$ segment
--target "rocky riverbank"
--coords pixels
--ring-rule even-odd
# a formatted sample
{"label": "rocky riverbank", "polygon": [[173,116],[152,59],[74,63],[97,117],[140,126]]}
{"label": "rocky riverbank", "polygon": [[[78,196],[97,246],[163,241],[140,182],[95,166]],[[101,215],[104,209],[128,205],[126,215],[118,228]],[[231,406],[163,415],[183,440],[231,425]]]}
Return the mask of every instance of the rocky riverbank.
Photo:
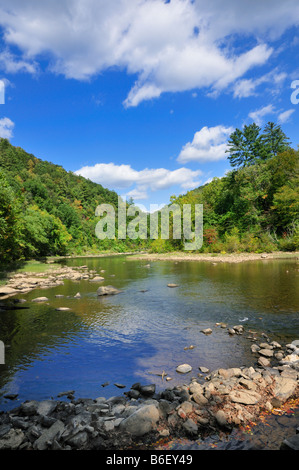
{"label": "rocky riverbank", "polygon": [[[13,409],[0,415],[0,449],[21,450],[120,450],[136,448],[142,444],[143,449],[162,437],[186,437],[192,440],[220,431],[228,432],[237,427],[258,419],[261,412],[279,407],[288,400],[299,398],[299,357],[298,340],[283,347],[277,343],[268,341],[257,345],[255,354],[260,353],[260,357],[275,357],[278,365],[272,365],[260,363],[256,366],[224,369],[218,369],[212,372],[202,368],[200,374],[187,380],[185,385],[166,388],[157,394],[155,384],[145,384],[135,383],[128,392],[108,398],[100,397],[95,399],[85,398],[75,398],[75,391],[62,392],[54,399],[39,402],[34,400],[28,401]],[[8,399],[14,400],[17,396],[7,396]],[[187,371],[192,372],[189,367],[180,369]]]}
{"label": "rocky riverbank", "polygon": [[67,267],[69,266],[57,267],[52,265],[43,272],[37,273],[26,272],[18,273],[12,273],[8,279],[5,285],[0,286],[0,300],[5,300],[8,298],[21,294],[26,294],[35,289],[46,289],[59,286],[64,284],[64,280],[78,281],[85,280],[92,282],[100,282],[104,280],[104,277],[97,275],[97,271],[93,270],[89,270],[87,266],[83,265],[78,267]]}
{"label": "rocky riverbank", "polygon": [[[155,384],[133,384],[130,390],[120,395],[110,397],[86,398],[77,398],[75,390],[64,391],[54,398],[40,402],[33,400],[21,404],[12,410],[0,413],[0,449],[25,450],[60,450],[95,449],[118,450],[150,446],[160,438],[174,439],[184,437],[193,440],[222,431],[228,432],[250,422],[258,420],[261,413],[279,407],[291,399],[299,400],[299,342],[295,341],[284,346],[263,335],[262,339],[258,339],[254,332],[245,330],[242,325],[229,326],[223,323],[217,323],[215,327],[226,329],[228,335],[236,339],[245,332],[251,344],[253,367],[237,367],[210,371],[199,364],[197,371],[188,364],[178,364],[176,372],[187,378],[184,385],[169,387],[157,393]],[[6,299],[21,294],[25,294],[35,289],[54,287],[62,284],[65,279],[75,281],[86,280],[97,286],[97,295],[110,295],[120,292],[110,286],[98,287],[104,279],[102,271],[89,270],[87,266],[73,267],[51,267],[43,273],[18,273],[12,274],[6,285],[0,288],[0,299]],[[23,300],[19,298],[1,304],[0,309],[13,308]],[[205,335],[213,334],[214,327],[200,330]],[[38,297],[30,301],[47,301],[46,297]],[[13,401],[17,399],[17,395],[7,395],[6,398]],[[166,381],[171,378],[162,373],[162,381],[165,376]],[[174,283],[167,287],[177,287]]]}

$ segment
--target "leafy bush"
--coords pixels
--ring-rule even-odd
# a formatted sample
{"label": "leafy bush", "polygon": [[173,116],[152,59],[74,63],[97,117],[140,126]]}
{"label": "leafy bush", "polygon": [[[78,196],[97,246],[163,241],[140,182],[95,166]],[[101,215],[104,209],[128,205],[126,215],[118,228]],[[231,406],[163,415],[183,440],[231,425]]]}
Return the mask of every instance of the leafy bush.
{"label": "leafy bush", "polygon": [[224,250],[230,253],[240,251],[241,247],[241,246],[238,227],[237,229],[236,227],[232,229],[230,233],[225,233],[223,247],[224,245]]}
{"label": "leafy bush", "polygon": [[285,233],[284,235],[278,242],[279,249],[283,251],[295,251],[299,250],[299,223],[297,223],[296,225],[295,223],[290,233]]}
{"label": "leafy bush", "polygon": [[166,252],[174,250],[173,249],[169,241],[160,238],[156,238],[158,239],[153,240],[150,245],[150,252],[155,253],[162,253]]}

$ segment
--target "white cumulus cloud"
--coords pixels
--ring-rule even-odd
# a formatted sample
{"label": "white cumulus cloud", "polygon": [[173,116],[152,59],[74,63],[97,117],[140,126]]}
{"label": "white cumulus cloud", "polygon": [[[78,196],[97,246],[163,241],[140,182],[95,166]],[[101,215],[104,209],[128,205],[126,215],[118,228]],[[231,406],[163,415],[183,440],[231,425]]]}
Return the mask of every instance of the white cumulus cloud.
{"label": "white cumulus cloud", "polygon": [[[0,24],[6,49],[1,52],[0,66],[11,72],[24,71],[35,73],[40,59],[48,60],[48,67],[52,72],[80,80],[87,80],[111,68],[118,68],[138,78],[124,100],[125,107],[136,106],[143,101],[159,97],[162,93],[201,89],[210,92],[218,93],[238,82],[235,93],[240,97],[253,92],[255,85],[243,76],[252,69],[265,64],[273,53],[272,41],[278,39],[288,28],[299,25],[299,0],[226,0],[224,9],[222,0],[207,1],[203,0],[173,0],[166,2],[159,0],[78,0],[44,0],[40,2],[33,0],[0,0]],[[237,39],[245,37],[251,39],[236,48]],[[11,49],[20,51],[19,58],[11,54]]]}
{"label": "white cumulus cloud", "polygon": [[14,124],[9,118],[5,117],[1,119],[0,120],[0,138],[5,138],[9,139],[12,137],[13,133]]}
{"label": "white cumulus cloud", "polygon": [[182,149],[177,159],[178,162],[185,163],[193,161],[200,162],[215,162],[226,158],[226,154],[225,152],[227,145],[227,139],[234,130],[234,127],[226,127],[222,125],[220,125],[213,127],[203,127],[200,131],[196,132],[192,141],[187,143]]}
{"label": "white cumulus cloud", "polygon": [[154,191],[167,189],[173,186],[178,186],[185,190],[193,189],[201,184],[198,178],[202,174],[201,170],[192,170],[182,167],[175,170],[171,170],[163,168],[136,170],[129,165],[124,164],[118,165],[111,163],[99,163],[92,166],[85,166],[75,172],[75,173],[111,189],[128,189],[127,195],[137,199],[146,199],[148,196],[147,190]]}

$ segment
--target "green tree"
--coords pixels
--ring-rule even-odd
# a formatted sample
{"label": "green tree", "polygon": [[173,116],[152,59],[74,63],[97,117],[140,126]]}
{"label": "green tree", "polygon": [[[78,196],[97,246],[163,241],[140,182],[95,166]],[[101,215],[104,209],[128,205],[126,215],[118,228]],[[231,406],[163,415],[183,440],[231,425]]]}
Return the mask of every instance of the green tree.
{"label": "green tree", "polygon": [[290,149],[289,139],[282,130],[280,126],[272,122],[267,122],[269,123],[265,126],[263,134],[261,136],[261,141],[263,149],[262,158],[270,158],[286,151]]}
{"label": "green tree", "polygon": [[13,190],[9,185],[5,176],[4,172],[0,170],[0,262],[6,262],[17,259],[21,257],[21,249],[19,244],[20,238],[20,214],[21,210],[17,200],[15,199]]}
{"label": "green tree", "polygon": [[254,123],[250,125],[245,125],[243,130],[237,129],[231,134],[228,143],[228,148],[225,152],[230,154],[228,158],[232,167],[236,167],[238,168],[252,165],[259,161],[267,160],[289,149],[290,149],[289,140],[279,125],[275,124],[269,121],[261,135],[261,128]]}
{"label": "green tree", "polygon": [[53,215],[39,209],[38,206],[29,206],[25,212],[23,219],[23,243],[25,256],[28,258],[35,256],[62,255],[66,254],[68,245],[72,237],[60,220]]}
{"label": "green tree", "polygon": [[228,143],[228,149],[225,151],[230,154],[228,158],[232,167],[243,167],[251,165],[255,163],[256,159],[260,157],[262,149],[262,143],[260,134],[261,128],[254,123],[250,125],[245,125],[243,131],[236,129],[230,136]]}

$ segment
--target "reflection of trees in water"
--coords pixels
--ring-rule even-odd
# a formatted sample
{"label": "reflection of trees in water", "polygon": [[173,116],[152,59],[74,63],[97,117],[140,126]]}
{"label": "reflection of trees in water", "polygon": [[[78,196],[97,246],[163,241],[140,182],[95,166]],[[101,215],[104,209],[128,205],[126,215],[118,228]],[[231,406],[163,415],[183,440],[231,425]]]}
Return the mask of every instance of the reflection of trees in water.
{"label": "reflection of trees in water", "polygon": [[[293,260],[286,261],[282,260],[254,261],[233,264],[229,263],[220,263],[214,264],[207,262],[200,263],[192,262],[180,262],[181,268],[186,278],[191,280],[191,286],[198,280],[198,289],[204,298],[205,291],[203,287],[201,290],[202,283],[212,283],[212,289],[215,290],[215,298],[223,298],[228,299],[232,293],[238,297],[237,301],[250,306],[254,309],[278,309],[295,313],[298,309],[299,298],[298,289],[298,263]],[[234,302],[233,298],[230,302]]]}
{"label": "reflection of trees in water", "polygon": [[79,331],[82,327],[78,321],[74,312],[57,312],[52,308],[46,305],[30,306],[29,310],[1,312],[1,338],[5,345],[5,365],[1,366],[0,386],[2,387],[9,377],[13,375],[19,368],[27,366],[35,360],[52,349],[65,343],[75,334]]}
{"label": "reflection of trees in water", "polygon": [[[147,262],[128,260],[119,256],[110,258],[86,258],[66,260],[67,264],[73,266],[87,265],[99,273],[104,268],[105,281],[99,285],[112,285],[124,291],[116,296],[97,299],[96,292],[98,285],[87,281],[74,282],[65,281],[63,286],[47,290],[32,291],[23,298],[27,298],[29,309],[1,312],[1,340],[6,344],[6,364],[0,367],[0,389],[21,368],[26,368],[35,361],[64,345],[68,344],[81,335],[91,342],[99,344],[103,336],[110,348],[113,341],[127,344],[132,337],[132,355],[136,354],[136,335],[144,335],[148,344],[147,352],[138,363],[139,370],[148,369],[154,364],[163,370],[166,360],[174,363],[178,361],[185,362],[186,354],[182,348],[194,343],[194,339],[198,334],[199,344],[207,343],[203,349],[194,350],[190,360],[200,352],[198,359],[206,359],[207,350],[213,364],[221,361],[226,350],[232,352],[227,341],[232,341],[223,330],[221,339],[213,335],[207,338],[199,333],[203,320],[208,328],[217,321],[226,321],[225,315],[233,320],[245,317],[243,312],[251,313],[250,321],[255,321],[255,327],[266,328],[265,332],[298,336],[298,316],[296,308],[299,300],[297,290],[298,274],[296,262],[277,260],[231,264],[202,262],[151,262],[150,267],[146,267]],[[48,296],[50,305],[33,303],[29,300],[40,295]],[[170,289],[166,286],[170,281],[179,284],[178,289]],[[63,306],[71,307],[70,311],[58,312],[54,309]],[[193,329],[191,336],[182,329],[189,326]],[[68,298],[78,292],[83,296],[79,299]],[[236,353],[241,357],[245,350],[240,346]],[[64,298],[56,299],[55,294],[64,294]],[[221,341],[217,347],[213,339]],[[144,293],[140,293],[140,289],[149,289]],[[199,361],[199,365],[210,366]],[[240,344],[244,341],[238,337]]]}
{"label": "reflection of trees in water", "polygon": [[[124,321],[122,309],[117,305],[115,296],[111,304],[111,298],[97,298],[96,293],[98,284],[87,281],[73,282],[65,279],[63,286],[46,290],[35,290],[26,295],[21,296],[29,301],[25,304],[29,308],[25,310],[20,310],[1,312],[1,339],[6,346],[5,355],[5,365],[1,365],[0,388],[12,377],[19,368],[27,367],[36,360],[64,344],[67,344],[83,330],[94,329],[106,331],[113,328],[117,333]],[[89,270],[96,270],[105,269],[105,281],[99,285],[115,284],[119,287],[124,289],[132,280],[144,278],[148,275],[148,270],[144,269],[142,263],[137,270],[135,265],[131,264],[127,266],[122,257],[109,258],[86,258],[66,260],[66,264],[76,266],[88,265]],[[32,304],[30,300],[41,295],[50,298],[49,302],[40,304]],[[54,309],[61,306],[67,306],[72,310],[64,312],[59,312]],[[75,295],[79,290],[82,296],[80,299],[67,298]],[[55,298],[55,294],[61,294],[65,296],[60,299]],[[115,277],[110,277],[110,274],[115,274]]]}

